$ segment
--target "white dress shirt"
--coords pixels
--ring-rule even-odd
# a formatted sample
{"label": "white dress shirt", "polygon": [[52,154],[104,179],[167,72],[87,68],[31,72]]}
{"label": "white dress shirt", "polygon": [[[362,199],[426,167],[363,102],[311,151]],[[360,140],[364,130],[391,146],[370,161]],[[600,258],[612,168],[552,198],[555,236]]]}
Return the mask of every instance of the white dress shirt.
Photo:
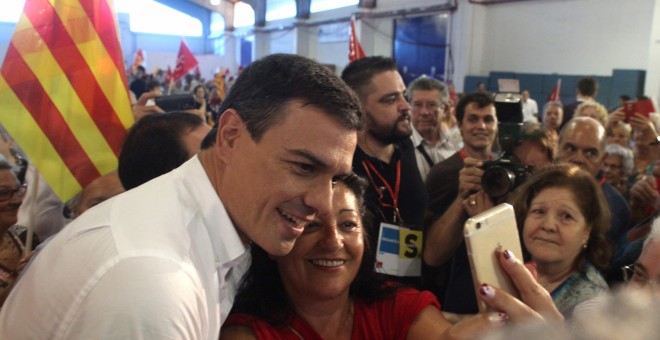
{"label": "white dress shirt", "polygon": [[240,239],[223,205],[211,184],[198,158],[194,157],[177,169],[94,207],[67,226],[45,247],[20,279],[0,312],[0,339],[218,339],[220,328],[231,308],[238,284],[249,265],[249,252]]}
{"label": "white dress shirt", "polygon": [[422,137],[413,125],[411,139],[415,148],[415,155],[418,168],[423,181],[425,181],[428,174],[432,166],[427,160],[423,153],[419,148],[422,147],[435,165],[449,157],[459,150],[460,146],[446,138],[446,136],[442,135],[440,140],[434,145],[432,145],[422,138]]}

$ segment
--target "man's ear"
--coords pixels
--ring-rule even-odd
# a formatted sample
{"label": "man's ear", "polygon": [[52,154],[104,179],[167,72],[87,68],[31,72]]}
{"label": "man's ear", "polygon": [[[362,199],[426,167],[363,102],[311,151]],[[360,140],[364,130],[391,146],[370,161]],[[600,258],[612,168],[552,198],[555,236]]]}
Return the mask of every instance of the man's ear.
{"label": "man's ear", "polygon": [[223,159],[230,154],[230,151],[234,149],[236,142],[242,134],[247,133],[243,120],[235,109],[228,109],[221,114],[218,124],[217,123],[218,128],[216,138],[216,142],[217,150],[219,150],[220,154]]}

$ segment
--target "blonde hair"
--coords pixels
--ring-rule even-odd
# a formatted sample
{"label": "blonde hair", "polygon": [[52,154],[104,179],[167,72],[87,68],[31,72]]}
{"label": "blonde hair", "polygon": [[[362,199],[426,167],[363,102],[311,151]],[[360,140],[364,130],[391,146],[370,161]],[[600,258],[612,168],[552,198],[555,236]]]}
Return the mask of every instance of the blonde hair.
{"label": "blonde hair", "polygon": [[588,116],[583,112],[588,108],[594,108],[596,111],[596,117],[592,117],[600,122],[603,127],[606,127],[609,119],[608,113],[606,108],[601,104],[597,102],[593,101],[586,101],[577,106],[574,117],[584,116]]}

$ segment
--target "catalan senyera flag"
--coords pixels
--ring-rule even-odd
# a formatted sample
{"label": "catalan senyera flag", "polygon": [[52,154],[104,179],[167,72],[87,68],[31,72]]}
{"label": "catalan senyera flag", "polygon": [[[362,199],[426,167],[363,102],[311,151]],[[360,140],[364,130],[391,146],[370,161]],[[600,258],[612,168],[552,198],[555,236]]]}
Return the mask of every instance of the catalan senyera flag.
{"label": "catalan senyera flag", "polygon": [[353,16],[351,17],[350,26],[349,49],[349,61],[351,62],[360,59],[365,58],[365,54],[363,49],[358,39],[357,38],[355,26],[355,17]]}
{"label": "catalan senyera flag", "polygon": [[561,101],[560,94],[561,83],[561,79],[562,78],[558,79],[557,83],[553,88],[547,99],[548,102],[554,101],[559,102]]}
{"label": "catalan senyera flag", "polygon": [[116,169],[118,157],[128,127],[132,126],[133,118],[126,83],[125,69],[111,0],[27,0],[9,45],[0,73],[0,121],[25,152],[57,195],[65,202],[98,176]]}

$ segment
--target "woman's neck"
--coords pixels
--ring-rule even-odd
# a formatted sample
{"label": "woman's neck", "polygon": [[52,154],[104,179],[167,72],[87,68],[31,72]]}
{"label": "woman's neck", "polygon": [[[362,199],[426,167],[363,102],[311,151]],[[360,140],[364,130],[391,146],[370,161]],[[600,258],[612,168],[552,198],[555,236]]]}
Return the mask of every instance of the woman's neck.
{"label": "woman's neck", "polygon": [[297,315],[303,319],[324,339],[350,339],[352,334],[353,324],[353,304],[348,294],[339,297],[320,301],[314,298],[310,299],[298,299],[298,301],[292,301],[296,309]]}
{"label": "woman's neck", "polygon": [[538,274],[537,281],[550,293],[563,283],[566,279],[572,275],[575,270],[573,263],[567,263],[563,262],[555,263],[545,263],[534,261],[536,265]]}

